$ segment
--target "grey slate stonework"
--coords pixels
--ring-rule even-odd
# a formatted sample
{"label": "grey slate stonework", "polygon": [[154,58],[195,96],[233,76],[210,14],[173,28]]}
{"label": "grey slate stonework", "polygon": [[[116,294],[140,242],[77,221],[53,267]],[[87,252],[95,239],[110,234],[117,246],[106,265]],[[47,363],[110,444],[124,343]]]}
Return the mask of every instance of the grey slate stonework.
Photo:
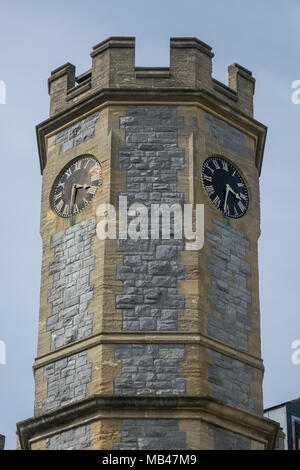
{"label": "grey slate stonework", "polygon": [[120,344],[115,346],[115,358],[122,361],[122,376],[115,379],[114,386],[114,393],[117,395],[184,395],[186,392],[186,379],[179,377],[179,362],[184,359],[185,351],[185,345],[167,344],[135,344],[131,345],[125,344]]}
{"label": "grey slate stonework", "polygon": [[[128,207],[133,203],[142,203],[148,207],[152,204],[179,204],[181,207],[184,203],[184,194],[177,192],[177,171],[184,168],[185,161],[184,150],[178,147],[178,131],[183,125],[183,119],[177,116],[177,106],[129,106],[126,117],[120,118],[120,128],[125,129],[126,147],[119,152],[119,166],[121,170],[126,171],[126,192],[119,194],[128,198]],[[184,268],[178,264],[178,253],[184,249],[184,241],[175,239],[171,233],[171,238],[166,240],[119,240],[119,248],[124,254],[124,266],[117,268],[117,279],[123,281],[123,294],[116,297],[116,307],[123,312],[123,331],[158,330],[162,331],[178,329],[178,311],[185,308],[185,297],[178,293],[178,280],[185,277]],[[149,211],[149,228],[150,226],[150,209]]]}
{"label": "grey slate stonework", "polygon": [[214,450],[251,450],[251,440],[248,438],[226,430],[219,427],[213,425],[209,425],[209,435],[214,437]]}
{"label": "grey slate stonework", "polygon": [[256,403],[251,398],[251,383],[254,378],[253,368],[248,365],[217,352],[213,351],[213,364],[208,364],[208,381],[213,384],[213,394],[214,398],[234,406],[242,408],[252,412],[256,412]]}
{"label": "grey slate stonework", "polygon": [[43,413],[56,409],[73,402],[85,398],[86,394],[86,386],[92,379],[92,364],[87,363],[87,351],[84,351],[62,359],[45,366],[44,371],[44,380],[48,381],[47,390],[47,398],[43,402]]}
{"label": "grey slate stonework", "polygon": [[211,309],[212,313],[208,316],[208,334],[213,337],[241,350],[248,351],[248,335],[252,328],[252,322],[248,315],[248,305],[252,302],[251,293],[247,288],[247,279],[251,272],[251,268],[246,259],[246,251],[250,246],[249,238],[239,232],[216,220],[212,220],[212,230],[206,232],[206,238],[210,246],[211,254],[207,262],[207,268],[211,275],[211,282],[208,292],[208,298],[211,303]]}
{"label": "grey slate stonework", "polygon": [[[178,264],[178,253],[184,249],[184,240],[174,238],[174,222],[171,217],[171,239],[163,240],[160,233],[159,239],[151,239],[149,230],[149,240],[119,240],[119,250],[124,253],[124,266],[117,267],[117,279],[123,281],[123,292],[116,297],[116,307],[122,310],[123,322],[123,331],[176,331],[178,327],[178,310],[185,309],[185,296],[178,293],[178,280],[186,278],[184,268]],[[177,106],[128,106],[127,116],[120,118],[120,128],[125,130],[126,147],[119,152],[119,168],[126,172],[126,192],[118,194],[127,197],[128,207],[135,203],[141,203],[150,208],[151,204],[184,205],[184,195],[177,190],[177,171],[183,169],[185,164],[184,149],[178,148],[178,131],[183,125],[183,119],[177,116]],[[114,393],[123,395],[160,394],[185,394],[186,380],[178,376],[178,365],[185,353],[185,345],[125,345],[116,345],[115,357],[122,360],[122,376],[116,379]]]}
{"label": "grey slate stonework", "polygon": [[209,136],[219,144],[232,150],[239,154],[244,154],[245,150],[246,142],[246,135],[224,121],[219,119],[208,113],[205,113],[205,119],[209,126]]}
{"label": "grey slate stonework", "polygon": [[75,147],[81,143],[89,139],[95,135],[95,124],[99,121],[100,117],[100,113],[96,112],[81,120],[69,127],[60,132],[56,136],[56,144],[59,144],[59,153],[61,154]]}
{"label": "grey slate stonework", "polygon": [[127,419],[122,421],[122,429],[121,442],[113,446],[113,450],[183,450],[187,449],[186,442],[186,432],[180,432],[178,426],[178,421],[173,419],[146,420],[132,419]]}
{"label": "grey slate stonework", "polygon": [[95,261],[93,256],[91,256],[91,249],[92,239],[96,232],[96,218],[93,217],[56,234],[51,237],[51,248],[55,249],[54,256],[54,261],[50,263],[50,274],[53,275],[53,286],[48,293],[48,302],[52,303],[52,314],[47,321],[47,331],[51,331],[51,351],[64,345],[92,334],[93,324],[93,315],[89,313],[88,308],[89,302],[93,297],[93,291],[94,287],[90,284],[90,273],[94,268]]}
{"label": "grey slate stonework", "polygon": [[90,439],[91,432],[90,425],[85,425],[54,435],[46,439],[46,450],[80,450],[91,446]]}

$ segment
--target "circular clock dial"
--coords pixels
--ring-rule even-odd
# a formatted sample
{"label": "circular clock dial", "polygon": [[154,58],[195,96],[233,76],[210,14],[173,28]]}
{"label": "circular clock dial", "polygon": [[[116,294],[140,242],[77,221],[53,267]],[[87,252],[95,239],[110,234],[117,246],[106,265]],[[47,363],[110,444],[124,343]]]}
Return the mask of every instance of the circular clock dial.
{"label": "circular clock dial", "polygon": [[74,216],[83,210],[92,200],[102,182],[102,172],[100,164],[95,158],[89,155],[85,155],[78,157],[68,164],[62,171],[55,182],[51,192],[51,205],[55,212],[60,216],[66,218]]}
{"label": "circular clock dial", "polygon": [[249,203],[248,191],[245,182],[235,167],[224,159],[218,156],[208,158],[204,163],[202,170],[202,181],[206,192],[215,207],[227,216],[233,218],[240,218],[246,213]]}

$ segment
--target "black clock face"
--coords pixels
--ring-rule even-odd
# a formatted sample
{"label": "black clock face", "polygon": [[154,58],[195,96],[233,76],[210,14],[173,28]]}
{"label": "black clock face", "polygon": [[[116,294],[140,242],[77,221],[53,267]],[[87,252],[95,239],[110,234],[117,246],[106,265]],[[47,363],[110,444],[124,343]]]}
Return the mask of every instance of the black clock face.
{"label": "black clock face", "polygon": [[68,164],[62,171],[55,182],[51,192],[51,206],[58,215],[65,218],[71,217],[82,211],[92,200],[102,182],[102,173],[100,163],[93,157],[89,155],[84,155],[77,158]]}
{"label": "black clock face", "polygon": [[225,215],[232,218],[240,218],[246,213],[249,203],[249,198],[246,184],[236,168],[224,159],[218,156],[208,158],[204,163],[202,170],[202,179],[205,190],[210,199],[215,207],[221,211]]}

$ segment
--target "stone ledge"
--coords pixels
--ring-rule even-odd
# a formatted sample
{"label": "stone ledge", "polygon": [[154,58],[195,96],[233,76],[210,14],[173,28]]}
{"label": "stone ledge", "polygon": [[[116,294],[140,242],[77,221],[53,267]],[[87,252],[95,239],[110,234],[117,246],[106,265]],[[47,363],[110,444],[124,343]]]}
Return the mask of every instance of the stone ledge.
{"label": "stone ledge", "polygon": [[30,450],[31,442],[42,439],[74,427],[102,419],[135,419],[139,418],[150,419],[188,419],[201,420],[218,426],[230,431],[239,433],[244,436],[264,443],[266,451],[274,449],[277,436],[280,430],[280,424],[268,419],[229,405],[209,397],[197,397],[193,396],[185,397],[177,397],[171,396],[161,397],[151,396],[147,397],[111,396],[102,396],[96,395],[91,397],[63,407],[55,411],[17,423],[17,433],[19,437],[22,450]]}
{"label": "stone ledge", "polygon": [[135,72],[136,78],[169,78],[170,74],[170,70],[169,67],[135,67]]}
{"label": "stone ledge", "polygon": [[91,57],[95,57],[95,56],[109,48],[135,48],[135,37],[128,37],[116,36],[114,37],[110,37],[103,41],[95,45],[91,54],[90,53]]}
{"label": "stone ledge", "polygon": [[47,162],[45,142],[45,136],[66,125],[71,121],[90,111],[96,111],[97,107],[110,105],[146,104],[156,104],[197,105],[214,112],[222,116],[224,120],[229,120],[245,132],[253,134],[257,138],[256,161],[256,165],[260,174],[262,165],[263,154],[267,130],[266,126],[222,100],[221,97],[216,98],[213,94],[206,90],[195,88],[129,88],[125,89],[104,89],[96,92],[88,96],[78,103],[73,104],[66,109],[37,125],[36,129],[41,171],[42,174]]}
{"label": "stone ledge", "polygon": [[91,89],[91,78],[88,78],[84,81],[83,81],[74,87],[69,89],[67,92],[66,102],[67,101],[69,101],[83,93]]}
{"label": "stone ledge", "polygon": [[208,45],[204,42],[195,37],[173,37],[171,38],[170,39],[170,44],[171,48],[195,48],[206,54],[211,58],[215,57],[213,52],[212,54],[212,47]]}
{"label": "stone ledge", "polygon": [[136,332],[109,332],[97,334],[85,339],[79,340],[72,344],[59,348],[55,351],[44,355],[35,359],[35,363],[32,369],[36,370],[50,363],[101,344],[158,344],[162,343],[167,344],[198,344],[216,351],[249,365],[259,370],[264,371],[263,360],[250,354],[227,345],[218,340],[199,334],[183,332],[168,332],[138,331]]}
{"label": "stone ledge", "polygon": [[234,90],[233,90],[221,82],[215,79],[212,79],[213,83],[213,86],[215,90],[224,95],[232,100],[236,102],[238,102],[238,95],[236,91]]}

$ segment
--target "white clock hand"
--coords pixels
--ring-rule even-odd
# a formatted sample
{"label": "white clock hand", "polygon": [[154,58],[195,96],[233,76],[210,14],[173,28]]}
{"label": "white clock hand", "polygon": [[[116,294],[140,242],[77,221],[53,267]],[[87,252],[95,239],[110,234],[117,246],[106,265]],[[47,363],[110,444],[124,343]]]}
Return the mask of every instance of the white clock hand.
{"label": "white clock hand", "polygon": [[234,195],[237,199],[241,199],[240,198],[239,194],[232,190],[233,189],[229,186],[231,185],[225,185],[229,187],[229,191],[233,194],[234,194]]}
{"label": "white clock hand", "polygon": [[227,201],[229,192],[231,188],[230,187],[227,183],[226,185],[226,191],[224,205],[224,211],[226,211]]}
{"label": "white clock hand", "polygon": [[74,184],[73,183],[72,188],[70,202],[70,211],[72,214],[73,210],[73,209],[76,197],[76,185]]}

